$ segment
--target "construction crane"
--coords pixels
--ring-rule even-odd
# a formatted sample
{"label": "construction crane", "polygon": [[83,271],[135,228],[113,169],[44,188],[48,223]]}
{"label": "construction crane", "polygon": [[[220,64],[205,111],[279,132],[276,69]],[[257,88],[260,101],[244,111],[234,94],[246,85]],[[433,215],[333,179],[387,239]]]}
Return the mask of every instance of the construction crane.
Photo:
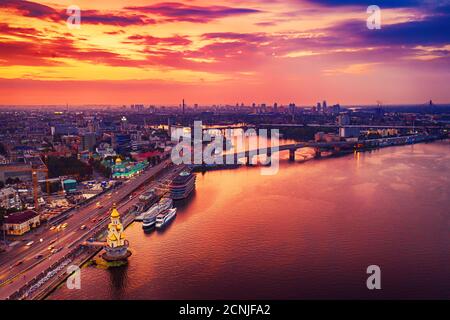
{"label": "construction crane", "polygon": [[38,212],[40,211],[38,200],[38,186],[39,188],[38,181],[38,172],[45,172],[46,174],[46,180],[47,193],[50,193],[50,182],[48,178],[48,170],[46,167],[34,168],[32,166],[31,173],[32,171],[33,189],[33,194],[35,210]]}
{"label": "construction crane", "polygon": [[[47,167],[43,166],[31,165],[32,166],[28,169],[29,168],[25,169],[27,171],[31,171],[33,187],[33,191],[34,203],[36,211],[40,210],[39,209],[38,204],[38,173],[41,172],[45,172],[47,180],[48,180],[48,171]],[[23,173],[24,169],[23,166],[18,166],[11,169],[13,171]],[[50,181],[47,181],[47,191],[49,194],[50,188]]]}

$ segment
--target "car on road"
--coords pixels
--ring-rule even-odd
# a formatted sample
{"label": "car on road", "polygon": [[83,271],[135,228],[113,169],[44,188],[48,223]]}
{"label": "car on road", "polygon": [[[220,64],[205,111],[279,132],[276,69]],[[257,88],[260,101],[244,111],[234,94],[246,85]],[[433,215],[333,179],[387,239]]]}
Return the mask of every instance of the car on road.
{"label": "car on road", "polygon": [[48,248],[48,250],[52,251],[55,247],[52,245],[51,244]]}
{"label": "car on road", "polygon": [[52,244],[56,242],[56,239],[52,239],[54,240],[50,241],[50,244]]}
{"label": "car on road", "polygon": [[90,221],[93,222],[95,223],[97,220],[98,219],[94,218]]}
{"label": "car on road", "polygon": [[20,265],[23,264],[24,261],[22,260],[20,260],[16,262],[13,266],[15,267]]}
{"label": "car on road", "polygon": [[31,246],[34,242],[35,241],[31,241],[27,243],[26,246]]}
{"label": "car on road", "polygon": [[86,229],[86,225],[83,225],[79,228],[82,230]]}
{"label": "car on road", "polygon": [[56,227],[57,226],[52,226],[51,225],[50,230],[54,230]]}
{"label": "car on road", "polygon": [[42,258],[43,258],[43,254],[39,254],[35,256],[35,259],[38,260]]}
{"label": "car on road", "polygon": [[68,223],[64,223],[61,227],[63,229],[65,229],[68,225]]}

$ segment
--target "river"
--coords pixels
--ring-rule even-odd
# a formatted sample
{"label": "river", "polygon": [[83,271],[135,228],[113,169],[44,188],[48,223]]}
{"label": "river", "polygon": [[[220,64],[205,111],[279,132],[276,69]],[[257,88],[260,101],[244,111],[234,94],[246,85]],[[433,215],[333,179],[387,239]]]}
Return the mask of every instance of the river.
{"label": "river", "polygon": [[[140,223],[134,223],[125,231],[133,253],[126,267],[105,270],[92,266],[84,266],[81,271],[81,289],[68,290],[64,284],[50,295],[49,299],[334,299],[366,298],[371,299],[450,298],[450,141],[430,143],[392,147],[335,158],[293,163],[287,162],[288,154],[282,153],[279,172],[275,175],[261,175],[260,167],[242,167],[237,169],[197,173],[196,191],[186,203],[180,205],[176,219],[162,232],[143,233]],[[368,290],[366,285],[368,265],[378,265],[381,269],[381,290]]]}

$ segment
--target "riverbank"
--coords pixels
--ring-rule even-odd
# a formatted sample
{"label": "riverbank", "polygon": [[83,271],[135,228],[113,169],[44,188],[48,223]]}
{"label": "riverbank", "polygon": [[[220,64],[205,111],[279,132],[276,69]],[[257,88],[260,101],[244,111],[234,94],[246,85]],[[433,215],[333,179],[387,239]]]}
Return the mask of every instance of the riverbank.
{"label": "riverbank", "polygon": [[[85,250],[84,254],[80,254],[81,256],[78,263],[72,263],[82,268],[86,265],[91,264],[93,259],[103,251],[103,247],[91,247],[82,245],[79,250]],[[38,299],[44,299],[65,282],[69,276],[69,274],[62,272],[57,278],[49,287],[45,289],[45,294],[41,294]],[[132,209],[134,205],[130,205],[127,210],[125,210],[121,220],[125,230],[135,221],[136,215]],[[105,222],[103,227],[91,237],[100,242],[104,241],[107,233],[106,225],[109,223],[109,215],[105,221]],[[156,179],[166,179],[175,173],[171,170],[163,173],[158,173],[155,178]],[[156,180],[153,180],[151,184],[146,186],[140,192],[141,195],[146,192],[149,188],[153,188]],[[177,172],[183,169],[183,166],[180,166],[175,172]],[[137,194],[133,199],[139,199],[139,194]],[[131,247],[131,253],[133,250]]]}

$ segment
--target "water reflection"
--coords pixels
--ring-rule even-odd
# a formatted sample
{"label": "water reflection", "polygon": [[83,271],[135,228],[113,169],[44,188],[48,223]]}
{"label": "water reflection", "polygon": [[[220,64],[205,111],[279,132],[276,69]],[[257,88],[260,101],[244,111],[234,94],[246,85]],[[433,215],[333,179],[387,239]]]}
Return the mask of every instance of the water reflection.
{"label": "water reflection", "polygon": [[124,291],[123,289],[127,287],[128,273],[128,265],[125,265],[120,267],[110,268],[106,270],[109,276],[109,282],[111,287],[110,289],[112,297],[112,299],[116,300],[120,300],[124,298]]}
{"label": "water reflection", "polygon": [[[109,271],[89,267],[83,269],[83,285],[81,290],[58,289],[50,298],[55,299],[112,299],[231,299],[350,298],[449,298],[450,279],[448,275],[450,244],[448,233],[450,225],[450,175],[450,154],[447,142],[387,148],[372,152],[359,153],[343,157],[299,163],[280,162],[281,168],[276,176],[261,176],[259,167],[242,167],[238,169],[208,172],[197,175],[196,194],[188,201],[179,205],[176,220],[163,232],[144,233],[140,224],[133,224],[125,231],[133,252],[128,267],[116,274],[120,279],[113,279]],[[382,270],[382,290],[375,293],[366,289],[366,267],[372,264],[378,264]]]}

